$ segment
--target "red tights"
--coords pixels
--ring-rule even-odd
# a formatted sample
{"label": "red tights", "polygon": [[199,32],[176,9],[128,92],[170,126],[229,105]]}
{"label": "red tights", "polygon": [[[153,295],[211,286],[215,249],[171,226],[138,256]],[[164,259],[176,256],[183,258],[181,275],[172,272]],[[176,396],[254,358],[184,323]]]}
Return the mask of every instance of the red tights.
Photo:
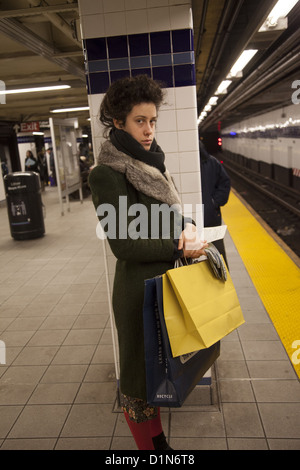
{"label": "red tights", "polygon": [[154,418],[141,423],[136,423],[130,420],[128,413],[124,411],[124,414],[129,427],[139,450],[154,450],[154,447],[152,439],[153,437],[157,436],[163,432],[161,423],[160,414],[160,410],[158,407],[158,415]]}

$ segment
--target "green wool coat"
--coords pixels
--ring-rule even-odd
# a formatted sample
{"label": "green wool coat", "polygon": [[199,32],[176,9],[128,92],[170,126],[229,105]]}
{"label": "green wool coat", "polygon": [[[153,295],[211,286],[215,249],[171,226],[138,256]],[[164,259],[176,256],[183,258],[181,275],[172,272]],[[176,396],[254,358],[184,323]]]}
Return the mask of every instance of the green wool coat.
{"label": "green wool coat", "polygon": [[[162,238],[163,229],[160,225],[158,238],[151,238],[151,206],[166,203],[180,205],[179,197],[168,172],[163,175],[155,168],[138,161],[119,151],[108,141],[103,145],[99,160],[99,165],[92,170],[89,180],[94,205],[98,213],[99,220],[104,223],[107,213],[99,210],[103,204],[110,204],[116,210],[116,236],[110,231],[111,236],[108,240],[112,251],[117,259],[112,299],[115,321],[118,334],[120,361],[120,389],[122,393],[129,396],[146,400],[146,384],[144,350],[143,309],[144,291],[144,281],[164,273],[174,266],[174,259],[179,256],[175,249],[174,238],[182,228],[182,217],[179,212],[172,218],[169,238]],[[126,196],[127,208],[135,204],[143,204],[148,212],[147,237],[133,239],[129,236],[123,238],[119,237],[120,196]],[[122,229],[124,233],[124,220],[126,220],[126,230],[139,214],[124,217],[124,210],[122,210]],[[103,227],[106,232],[108,225]]]}

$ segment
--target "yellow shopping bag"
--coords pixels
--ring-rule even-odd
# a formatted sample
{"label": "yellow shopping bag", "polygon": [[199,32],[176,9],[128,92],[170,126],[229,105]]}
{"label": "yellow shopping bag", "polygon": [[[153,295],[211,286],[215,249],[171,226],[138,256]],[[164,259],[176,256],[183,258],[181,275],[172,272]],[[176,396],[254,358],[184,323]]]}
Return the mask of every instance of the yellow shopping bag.
{"label": "yellow shopping bag", "polygon": [[225,282],[216,278],[211,269],[207,260],[198,263],[169,270],[163,276],[163,301],[165,320],[173,357],[175,357],[209,347],[244,323],[244,320],[240,305],[231,277],[227,270],[227,281]]}

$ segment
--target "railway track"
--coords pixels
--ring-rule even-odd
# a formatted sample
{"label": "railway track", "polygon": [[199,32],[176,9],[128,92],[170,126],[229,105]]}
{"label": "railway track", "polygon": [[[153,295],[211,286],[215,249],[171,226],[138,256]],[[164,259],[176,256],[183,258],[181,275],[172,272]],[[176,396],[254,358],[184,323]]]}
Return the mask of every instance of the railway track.
{"label": "railway track", "polygon": [[272,229],[290,248],[297,256],[300,256],[300,193],[292,188],[289,188],[279,183],[242,166],[226,158],[223,154],[215,155],[218,159],[223,160],[223,165],[231,179],[231,185],[235,189]]}

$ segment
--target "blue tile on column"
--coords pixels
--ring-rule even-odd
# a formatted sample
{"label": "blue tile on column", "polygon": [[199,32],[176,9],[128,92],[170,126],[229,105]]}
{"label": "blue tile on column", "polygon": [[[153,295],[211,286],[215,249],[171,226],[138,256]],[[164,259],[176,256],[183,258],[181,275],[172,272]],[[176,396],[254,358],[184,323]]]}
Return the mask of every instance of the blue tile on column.
{"label": "blue tile on column", "polygon": [[106,60],[99,60],[95,61],[89,61],[88,64],[88,69],[90,73],[97,72],[101,72],[108,71],[108,61]]}
{"label": "blue tile on column", "polygon": [[174,68],[174,73],[175,87],[190,86],[191,86],[196,84],[195,77],[195,66],[192,64],[187,64],[185,65],[175,65]]}
{"label": "blue tile on column", "polygon": [[129,68],[129,62],[128,57],[123,57],[125,58],[111,59],[109,60],[110,70],[128,70]]}
{"label": "blue tile on column", "polygon": [[128,36],[129,41],[130,55],[132,57],[142,56],[146,56],[149,55],[149,34],[147,33],[140,34],[132,35]]}
{"label": "blue tile on column", "polygon": [[127,36],[118,36],[114,37],[108,37],[107,39],[109,58],[115,58],[128,57],[128,53]]}
{"label": "blue tile on column", "polygon": [[151,79],[152,77],[151,72],[151,68],[140,68],[138,69],[133,69],[131,70],[131,74],[132,76],[143,75],[148,75]]}
{"label": "blue tile on column", "polygon": [[102,72],[98,73],[90,73],[89,75],[90,93],[92,94],[105,93],[110,85],[109,80],[109,76],[108,72]]}
{"label": "blue tile on column", "polygon": [[185,30],[173,30],[172,33],[172,37],[173,51],[174,53],[179,52],[192,51],[194,50],[193,45],[193,37],[192,30],[188,29],[183,29]]}
{"label": "blue tile on column", "polygon": [[158,55],[152,55],[152,65],[153,67],[158,66],[165,66],[172,65],[172,58],[171,54],[160,54]]}
{"label": "blue tile on column", "polygon": [[107,58],[106,43],[105,38],[96,38],[94,39],[86,39],[82,42],[84,42],[84,48],[86,49],[87,53],[87,57],[88,61],[93,60],[98,60],[105,59]]}
{"label": "blue tile on column", "polygon": [[166,87],[170,88],[174,86],[173,79],[173,68],[170,66],[166,67],[153,67],[152,72],[153,70],[153,79],[160,81],[161,81],[163,86]]}
{"label": "blue tile on column", "polygon": [[173,56],[173,61],[174,65],[185,64],[194,64],[194,52],[190,51],[192,52],[188,52],[174,53]]}
{"label": "blue tile on column", "polygon": [[113,82],[121,78],[128,77],[130,76],[130,71],[128,70],[120,70],[116,71],[111,71],[110,74],[111,82]]}
{"label": "blue tile on column", "polygon": [[151,50],[151,54],[157,54],[170,53],[171,51],[171,40],[170,31],[164,31],[160,32],[156,32],[150,33]]}
{"label": "blue tile on column", "polygon": [[150,63],[150,57],[149,55],[147,56],[135,57],[131,57],[130,59],[130,63],[131,69],[142,68],[149,68],[151,64]]}

